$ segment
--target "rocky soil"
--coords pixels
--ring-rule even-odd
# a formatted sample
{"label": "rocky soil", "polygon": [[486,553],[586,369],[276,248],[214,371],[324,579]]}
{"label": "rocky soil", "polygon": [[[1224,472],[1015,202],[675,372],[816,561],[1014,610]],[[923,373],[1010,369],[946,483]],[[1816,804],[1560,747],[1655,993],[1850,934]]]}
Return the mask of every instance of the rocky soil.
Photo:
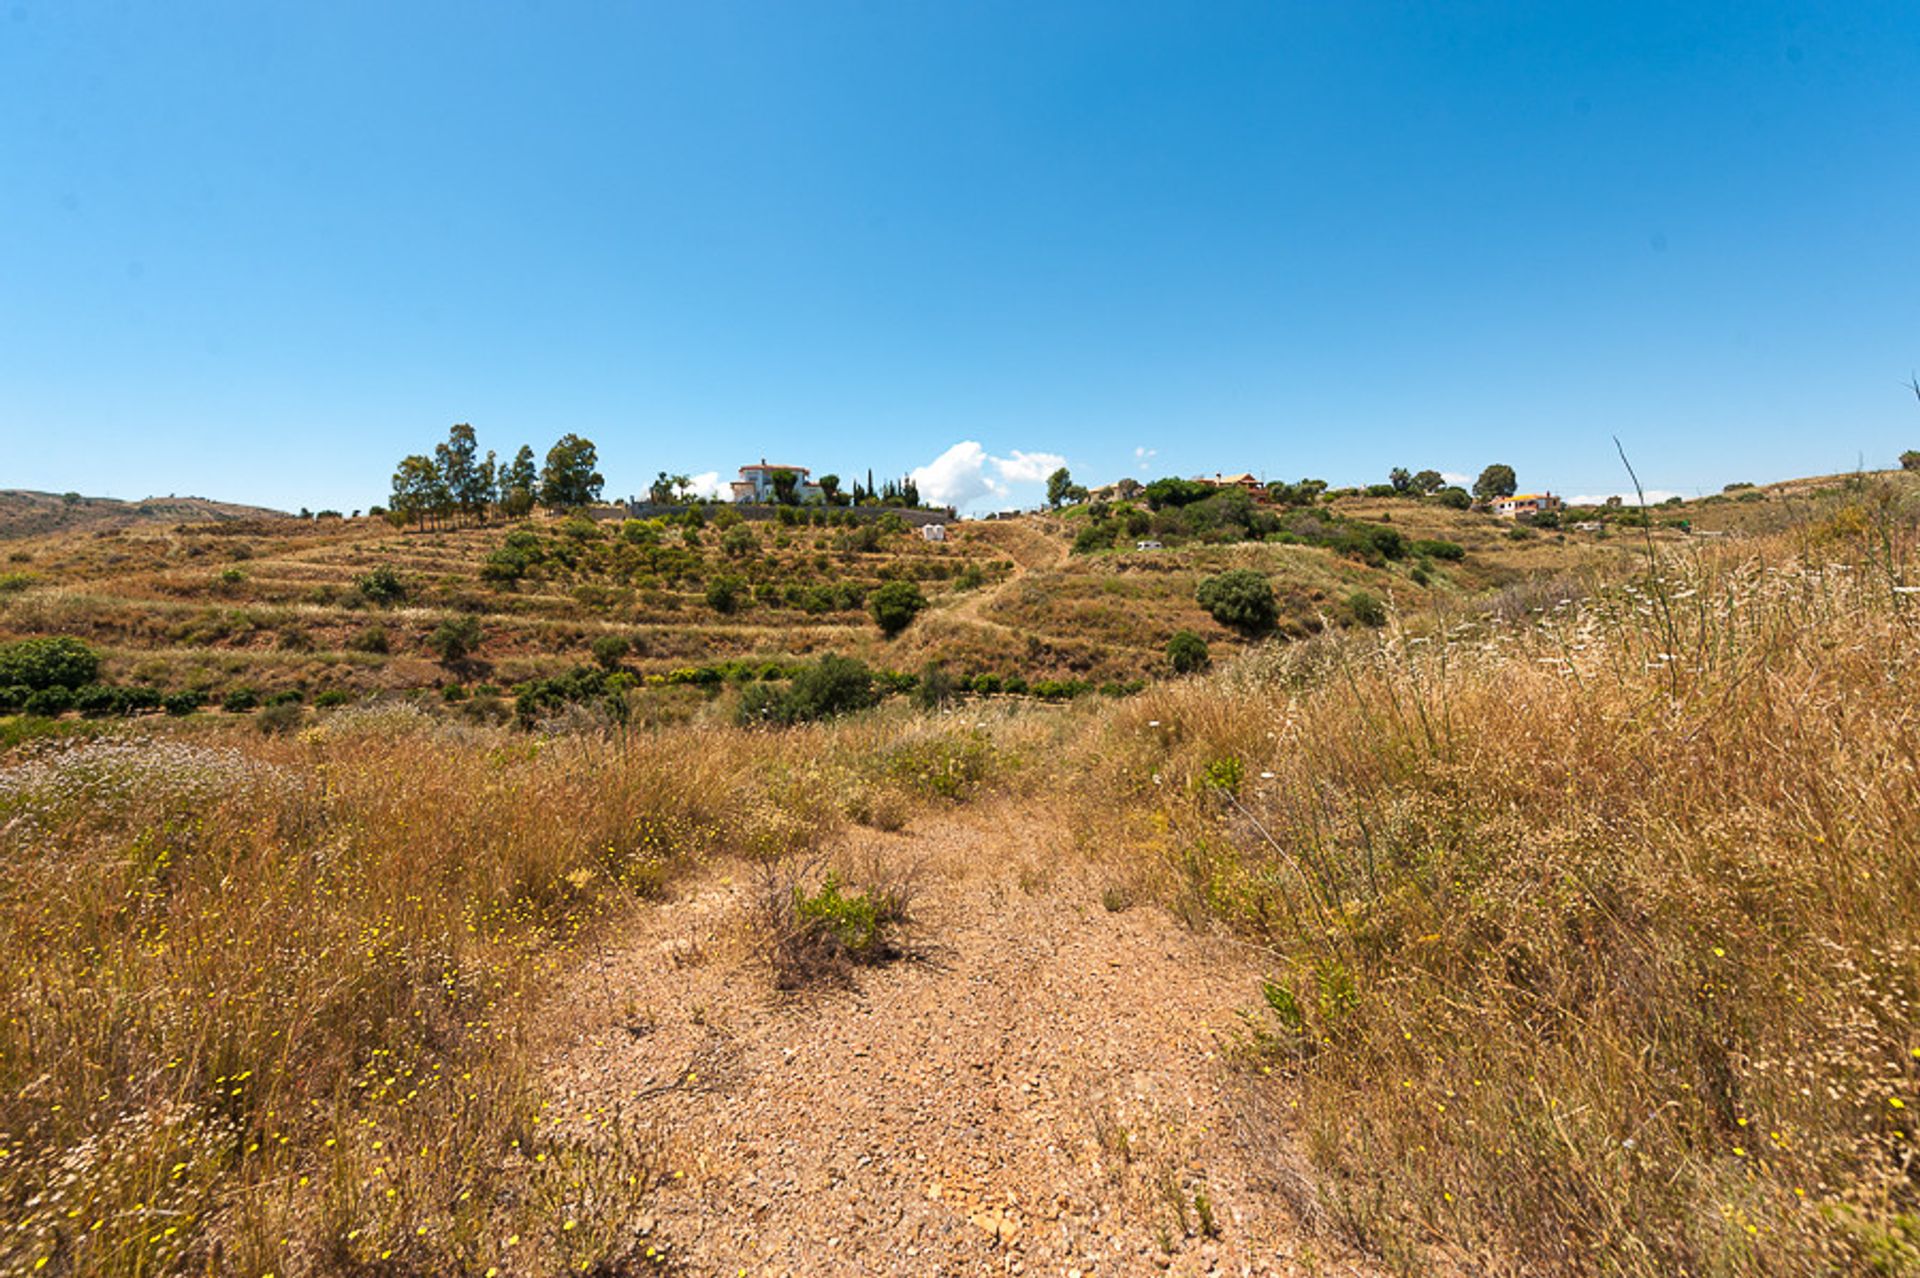
{"label": "rocky soil", "polygon": [[1259,956],[1238,944],[1194,933],[1158,907],[1137,903],[1046,824],[991,808],[930,818],[901,835],[859,831],[835,859],[853,871],[918,877],[911,955],[799,993],[776,990],[754,925],[757,882],[749,866],[718,866],[645,918],[624,948],[602,953],[556,1019],[552,1075],[566,1115],[618,1114],[641,1128],[672,1168],[647,1232],[687,1273],[724,1275],[961,1274],[1345,1274],[1365,1271],[1323,1238],[1309,1238],[1299,1215],[1312,1207],[1290,1146],[1283,1085],[1231,1060],[1241,1013],[1258,1005]]}

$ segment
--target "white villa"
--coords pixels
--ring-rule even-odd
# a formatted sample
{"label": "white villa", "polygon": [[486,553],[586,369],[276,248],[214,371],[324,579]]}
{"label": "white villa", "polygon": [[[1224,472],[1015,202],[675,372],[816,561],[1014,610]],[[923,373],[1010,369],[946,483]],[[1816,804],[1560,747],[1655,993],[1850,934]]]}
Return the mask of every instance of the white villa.
{"label": "white villa", "polygon": [[823,490],[810,480],[810,469],[800,466],[770,465],[763,457],[759,463],[740,467],[738,479],[730,484],[732,499],[735,503],[750,504],[768,504],[776,501],[773,477],[777,472],[786,471],[796,476],[795,498],[801,503],[820,502],[824,500]]}
{"label": "white villa", "polygon": [[1516,518],[1522,515],[1536,514],[1561,509],[1562,502],[1559,496],[1549,493],[1519,494],[1511,496],[1496,498],[1492,504],[1493,513],[1506,518]]}

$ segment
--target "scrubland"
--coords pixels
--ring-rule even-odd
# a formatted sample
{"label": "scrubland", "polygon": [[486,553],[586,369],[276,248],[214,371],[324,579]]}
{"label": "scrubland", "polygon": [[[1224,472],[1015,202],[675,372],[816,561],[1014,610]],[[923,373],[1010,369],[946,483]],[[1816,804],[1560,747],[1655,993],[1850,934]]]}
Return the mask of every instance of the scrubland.
{"label": "scrubland", "polygon": [[1660,542],[1451,610],[1395,611],[1386,625],[1273,644],[1119,703],[903,705],[787,730],[591,721],[534,733],[391,700],[314,713],[280,736],[228,715],[17,729],[0,762],[0,1269],[28,1274],[637,1273],[668,1268],[659,1238],[635,1227],[682,1170],[616,1107],[564,1126],[547,1120],[543,1012],[641,912],[676,910],[682,883],[712,865],[799,867],[860,824],[898,831],[955,802],[1005,802],[1058,821],[1058,858],[1100,868],[1112,898],[1254,946],[1268,974],[1219,1050],[1243,1097],[1242,1135],[1299,1194],[1302,1223],[1403,1270],[1664,1274],[1901,1273],[1920,1267],[1920,1199],[1911,1122],[1920,1101],[1920,765],[1915,511],[1901,491],[1860,486],[1786,531],[1701,547]]}
{"label": "scrubland", "polygon": [[679,874],[721,854],[767,864],[811,851],[855,819],[889,828],[915,805],[963,796],[985,764],[969,730],[874,720],[778,733],[713,729],[549,738],[440,720],[397,706],[335,711],[291,738],[221,724],[44,743],[18,752],[0,772],[4,1023],[0,1028],[0,1262],[9,1270],[99,1274],[323,1272],[624,1272],[647,1259],[630,1226],[656,1181],[671,1174],[610,1115],[589,1140],[542,1125],[542,1095],[528,1049],[544,1002],[594,947],[615,944],[623,911],[666,907]]}
{"label": "scrubland", "polygon": [[1920,758],[1914,694],[1920,663],[1912,514],[1890,495],[1854,500],[1799,532],[1764,544],[1657,558],[1655,570],[1493,628],[1270,649],[1214,679],[1168,687],[1131,702],[1093,730],[1106,768],[1083,781],[1086,842],[1136,868],[1197,925],[1219,920],[1269,949],[1274,971],[1242,1044],[1244,1061],[1279,1081],[1275,1131],[1295,1131],[1328,1226],[1401,1263],[1509,1256],[1513,1268],[1571,1272],[1694,1273],[1910,1272],[1920,1260],[1913,1112],[1920,1103],[1920,863]]}
{"label": "scrubland", "polygon": [[[1357,623],[1347,602],[1358,591],[1418,614],[1542,573],[1620,563],[1624,539],[1517,530],[1496,518],[1413,502],[1346,500],[1292,517],[1316,525],[1350,517],[1418,543],[1446,542],[1460,553],[1452,560],[1240,539],[1225,529],[1159,550],[1071,553],[1085,512],[955,525],[947,543],[930,545],[901,523],[854,523],[850,512],[790,511],[790,522],[742,521],[731,511],[645,521],[551,518],[399,533],[382,521],[247,518],[176,523],[155,519],[0,540],[0,640],[39,635],[74,635],[101,651],[108,682],[222,698],[236,689],[317,697],[506,688],[594,662],[594,643],[615,637],[629,647],[625,665],[638,679],[723,663],[792,663],[833,651],[904,673],[938,661],[957,677],[1123,683],[1166,674],[1166,642],[1185,629],[1226,650],[1244,642],[1195,603],[1195,586],[1209,574],[1244,566],[1269,576],[1280,601],[1279,633],[1294,639]],[[928,603],[917,623],[890,639],[868,615],[872,595],[890,582],[912,583]],[[444,624],[472,622],[478,642],[456,662],[443,659],[434,637]]]}

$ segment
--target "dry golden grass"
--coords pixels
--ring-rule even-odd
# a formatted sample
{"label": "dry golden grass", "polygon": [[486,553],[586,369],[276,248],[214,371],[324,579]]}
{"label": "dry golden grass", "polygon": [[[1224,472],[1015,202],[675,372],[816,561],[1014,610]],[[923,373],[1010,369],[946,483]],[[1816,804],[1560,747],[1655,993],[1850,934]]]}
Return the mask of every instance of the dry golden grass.
{"label": "dry golden grass", "polygon": [[[1282,1183],[1300,1182],[1327,1227],[1412,1269],[1458,1256],[1489,1269],[1650,1274],[1897,1273],[1920,1267],[1920,1199],[1910,1118],[1920,1102],[1920,755],[1914,513],[1898,490],[1861,486],[1779,536],[1691,549],[1658,542],[1658,574],[1608,580],[1605,561],[1559,588],[1514,587],[1491,619],[1476,605],[1256,651],[1213,676],[1061,711],[977,703],[922,717],[896,703],[855,721],[778,733],[736,730],[688,688],[643,730],[536,736],[394,706],[331,712],[280,738],[217,717],[80,728],[103,733],[0,757],[0,1271],[56,1274],[642,1272],[656,1262],[634,1224],[677,1169],[618,1111],[554,1118],[535,1069],[550,997],[636,909],[669,908],[677,875],[712,853],[772,860],[824,852],[849,820],[895,829],[918,809],[998,786],[1059,807],[1113,872],[1112,909],[1157,895],[1200,926],[1228,925],[1269,954],[1271,987],[1245,992],[1251,1018],[1235,1054]],[[37,587],[13,600],[62,624],[115,604]],[[1031,578],[1053,570],[1034,535],[994,532]]]}
{"label": "dry golden grass", "polygon": [[1298,1142],[1275,1140],[1275,1162],[1306,1158],[1324,1216],[1352,1240],[1415,1267],[1448,1254],[1511,1270],[1648,1274],[1910,1272],[1920,1265],[1920,1180],[1912,1128],[1920,1091],[1920,745],[1914,712],[1920,665],[1913,511],[1863,493],[1793,538],[1662,558],[1659,573],[1507,625],[1465,625],[1431,639],[1395,629],[1379,640],[1322,640],[1256,655],[1213,679],[1159,689],[1120,708],[1089,749],[1082,818],[1091,842],[1149,860],[1167,897],[1198,921],[1220,918],[1270,949],[1273,981],[1241,1045],[1248,1070],[1271,1072]]}
{"label": "dry golden grass", "polygon": [[901,821],[914,805],[951,800],[1011,758],[956,722],[905,725],[884,718],[782,734],[683,729],[610,737],[544,738],[467,726],[392,707],[332,713],[290,739],[204,724],[28,748],[1,767],[0,994],[0,1271],[62,1274],[467,1273],[640,1272],[651,1262],[634,1225],[668,1168],[616,1112],[548,1120],[534,1065],[545,996],[574,973],[625,912],[661,896],[685,866],[714,852],[765,858],[804,854],[851,819]]}

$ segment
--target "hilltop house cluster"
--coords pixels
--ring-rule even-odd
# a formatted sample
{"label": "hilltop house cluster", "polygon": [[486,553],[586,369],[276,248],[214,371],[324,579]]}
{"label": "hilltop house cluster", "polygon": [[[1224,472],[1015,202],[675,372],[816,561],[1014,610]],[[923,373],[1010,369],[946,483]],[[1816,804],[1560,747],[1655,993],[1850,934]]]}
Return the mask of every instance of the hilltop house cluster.
{"label": "hilltop house cluster", "polygon": [[[824,476],[825,483],[816,481],[809,466],[770,463],[764,457],[758,462],[739,467],[738,477],[727,485],[727,496],[748,520],[768,518],[780,510],[800,506],[832,506],[848,517],[863,519],[892,515],[917,528],[924,540],[946,541],[945,524],[956,517],[955,509],[921,507],[911,481],[885,485],[877,496],[856,483],[850,493],[835,487],[837,480],[831,475]],[[628,499],[624,512],[628,517],[641,518],[670,512],[678,504],[664,474],[647,501]],[[683,491],[686,483],[683,476],[677,481]]]}

